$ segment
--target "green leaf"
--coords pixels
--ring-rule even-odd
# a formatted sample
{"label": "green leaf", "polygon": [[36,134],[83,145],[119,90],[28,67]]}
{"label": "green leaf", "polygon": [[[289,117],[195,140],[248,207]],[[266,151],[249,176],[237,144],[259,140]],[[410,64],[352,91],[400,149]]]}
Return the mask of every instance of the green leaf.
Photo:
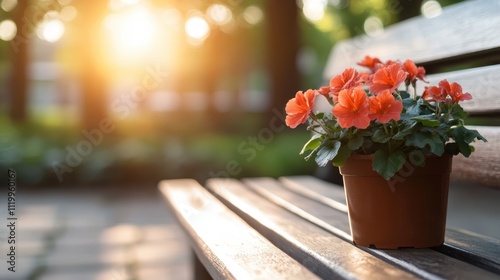
{"label": "green leaf", "polygon": [[422,167],[425,166],[425,159],[426,157],[424,153],[420,150],[415,150],[409,153],[408,157],[411,163],[412,164],[416,166]]}
{"label": "green leaf", "polygon": [[431,152],[436,155],[441,156],[444,152],[444,143],[442,139],[436,134],[429,132],[418,132],[413,134],[412,134],[406,139],[405,144],[407,146],[414,146],[419,148],[423,148],[428,147]]}
{"label": "green leaf", "polygon": [[469,157],[473,150],[472,146],[468,145],[471,143],[476,139],[481,140],[485,142],[487,142],[487,140],[482,136],[481,136],[477,130],[470,130],[462,126],[459,126],[454,129],[451,133],[452,138],[453,138],[458,146],[460,153],[462,153],[465,157]]}
{"label": "green leaf", "polygon": [[412,133],[413,129],[417,124],[417,122],[412,120],[408,120],[403,122],[403,129],[397,133],[392,137],[395,140],[401,140]]}
{"label": "green leaf", "polygon": [[398,150],[390,153],[384,149],[379,149],[374,155],[372,166],[375,171],[381,175],[384,179],[388,180],[393,177],[395,173],[401,169],[405,162],[405,156],[404,152]]}
{"label": "green leaf", "polygon": [[310,140],[305,144],[300,152],[300,155],[302,155],[305,151],[310,150],[314,150],[318,147],[319,147],[321,143],[321,138],[320,140],[321,135],[317,134],[314,134]]}
{"label": "green leaf", "polygon": [[319,167],[320,166],[326,166],[326,164],[334,158],[337,154],[341,145],[341,142],[337,141],[332,142],[334,143],[326,143],[321,145],[317,153],[315,160]]}
{"label": "green leaf", "polygon": [[364,141],[364,137],[360,135],[357,135],[355,136],[349,140],[348,144],[348,148],[353,151],[357,150],[358,149],[362,146]]}
{"label": "green leaf", "polygon": [[464,111],[462,107],[460,105],[456,104],[451,108],[451,115],[453,119],[465,119],[468,115],[468,113]]}
{"label": "green leaf", "polygon": [[334,166],[338,167],[343,165],[352,152],[351,148],[345,145],[342,145],[338,151],[337,155],[333,158],[332,162]]}
{"label": "green leaf", "polygon": [[372,137],[371,138],[374,142],[383,143],[385,143],[390,140],[390,136],[386,133],[384,129],[381,128],[381,129],[376,130]]}
{"label": "green leaf", "polygon": [[411,119],[421,123],[425,126],[430,127],[436,127],[440,125],[440,124],[439,120],[436,119],[434,115],[422,115],[424,116],[420,116],[411,118]]}
{"label": "green leaf", "polygon": [[420,107],[420,102],[412,98],[404,98],[403,101],[403,105],[407,114],[413,116],[418,116],[420,113],[421,112]]}

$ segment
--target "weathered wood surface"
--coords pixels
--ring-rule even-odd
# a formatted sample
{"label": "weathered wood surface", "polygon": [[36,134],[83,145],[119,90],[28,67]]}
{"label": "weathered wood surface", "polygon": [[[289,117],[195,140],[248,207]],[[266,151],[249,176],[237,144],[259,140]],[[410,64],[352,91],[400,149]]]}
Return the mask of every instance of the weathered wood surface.
{"label": "weathered wood surface", "polygon": [[254,229],[248,226],[242,219],[232,212],[194,180],[185,179],[185,180],[160,181],[160,189],[174,214],[190,238],[194,250],[199,259],[207,269],[211,276],[216,279],[314,279],[318,277],[273,245]]}
{"label": "weathered wood surface", "polygon": [[[496,273],[500,275],[500,241],[495,239],[464,231],[453,229],[447,229],[446,233],[445,244],[435,249],[440,252],[483,268]],[[313,177],[307,176],[296,176],[294,177],[284,177],[279,179],[283,187],[294,191],[301,188],[307,189],[313,192],[320,193],[331,198],[338,197],[344,192],[341,187],[325,182]],[[301,208],[299,205],[295,204],[301,198],[297,198],[294,203],[294,207]],[[347,216],[345,216],[344,223],[348,223]],[[345,199],[341,199],[340,203],[345,203]],[[319,203],[325,200],[318,200]],[[327,186],[331,186],[329,191]],[[289,187],[293,185],[293,189]],[[297,194],[301,194],[300,190]],[[323,208],[321,212],[325,211]]]}
{"label": "weathered wood surface", "polygon": [[473,144],[475,151],[467,158],[461,155],[453,157],[452,174],[455,179],[478,183],[491,187],[500,188],[500,127],[474,126],[468,126],[469,129],[476,129],[489,141],[485,143],[481,141],[479,141]]}
{"label": "weathered wood surface", "polygon": [[[458,62],[464,62],[468,59],[474,60],[498,61],[498,55],[500,48],[500,36],[498,36],[498,26],[500,26],[500,1],[467,1],[444,8],[442,14],[434,18],[416,17],[385,28],[382,35],[375,37],[364,35],[338,43],[335,47],[329,58],[324,74],[326,79],[341,72],[346,68],[353,66],[353,62],[361,61],[365,55],[377,56],[384,60],[391,59],[412,59],[417,63],[433,62],[434,65],[443,63]],[[397,6],[392,10],[397,11]]]}
{"label": "weathered wood surface", "polygon": [[[480,276],[489,279],[499,278],[488,271],[482,269],[431,249],[410,249],[388,250],[381,250],[359,247],[367,252],[405,269],[423,278],[430,279],[442,277],[446,279],[455,278],[461,278],[466,279]],[[255,178],[251,179],[245,179],[244,182],[253,188],[260,194],[288,210],[321,227],[343,238],[347,237],[350,241],[348,217],[346,212],[342,216],[332,215],[331,212],[341,212],[336,209],[322,207],[323,203],[318,201],[313,201],[290,190],[288,191],[286,186],[272,179],[266,178]],[[301,177],[300,182],[296,187],[303,183],[302,188],[306,188],[310,189],[321,185],[318,180],[312,177]],[[281,179],[290,182],[294,181],[294,177]],[[489,270],[496,271],[494,267]]]}
{"label": "weathered wood surface", "polygon": [[352,244],[305,220],[287,211],[278,205],[261,197],[255,193],[246,185],[237,180],[223,179],[212,179],[207,182],[208,188],[234,211],[281,249],[323,278],[329,279],[414,279],[418,277],[365,252]]}

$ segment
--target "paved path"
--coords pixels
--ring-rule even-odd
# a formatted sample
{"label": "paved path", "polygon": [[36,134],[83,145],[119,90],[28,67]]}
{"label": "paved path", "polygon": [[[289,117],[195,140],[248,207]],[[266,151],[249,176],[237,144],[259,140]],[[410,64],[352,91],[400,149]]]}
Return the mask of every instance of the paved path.
{"label": "paved path", "polygon": [[[6,256],[7,248],[6,205],[6,193],[0,193],[0,279],[65,280],[137,280],[192,279],[191,260],[190,251],[185,238],[173,219],[155,186],[141,186],[124,188],[108,186],[87,188],[65,187],[32,189],[28,191],[19,190],[17,195],[16,212],[17,217],[16,240],[16,273],[9,272]],[[500,211],[500,191],[478,188],[454,184],[450,190],[448,212],[448,226],[463,228],[500,239],[500,223],[497,218]]]}
{"label": "paved path", "polygon": [[[133,189],[129,188],[125,191],[126,195],[118,196],[118,187],[112,191],[91,189],[58,189],[43,191],[18,192],[16,240],[16,273],[9,272],[6,261],[7,234],[2,225],[1,234],[0,279],[68,280],[81,280],[170,279],[192,279],[189,248],[183,234],[174,222],[158,193],[153,190],[153,186],[147,186],[148,194],[142,193],[139,187]],[[6,215],[2,215],[0,221],[6,221]],[[2,195],[2,203],[6,200]]]}

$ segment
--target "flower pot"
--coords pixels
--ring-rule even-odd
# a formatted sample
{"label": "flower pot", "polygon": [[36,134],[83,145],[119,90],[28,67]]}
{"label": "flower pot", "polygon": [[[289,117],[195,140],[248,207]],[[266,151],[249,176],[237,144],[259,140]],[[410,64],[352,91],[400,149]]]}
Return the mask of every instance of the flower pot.
{"label": "flower pot", "polygon": [[403,169],[390,180],[386,180],[372,169],[372,156],[355,155],[350,157],[340,169],[344,182],[351,231],[353,242],[357,245],[382,249],[394,249],[406,247],[420,248],[438,246],[444,242],[449,181],[451,169],[452,157],[447,155],[442,157],[430,156],[426,159],[425,167],[415,167],[407,161]]}

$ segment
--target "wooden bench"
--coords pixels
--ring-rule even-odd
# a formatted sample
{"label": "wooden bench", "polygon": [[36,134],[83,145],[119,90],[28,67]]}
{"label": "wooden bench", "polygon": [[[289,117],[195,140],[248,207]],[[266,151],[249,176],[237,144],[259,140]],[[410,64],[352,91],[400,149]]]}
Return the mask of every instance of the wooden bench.
{"label": "wooden bench", "polygon": [[[204,186],[193,180],[167,180],[160,182],[159,187],[172,211],[189,237],[195,256],[196,278],[238,279],[366,279],[500,279],[500,241],[464,230],[448,228],[444,245],[435,248],[417,249],[380,250],[356,246],[352,244],[343,187],[309,176],[300,177],[231,179],[209,179]],[[474,97],[473,101],[464,102],[463,106],[480,126],[476,127],[490,142],[477,144],[476,150],[470,158],[454,157],[454,180],[473,182],[474,186],[485,185],[495,188],[500,188],[500,85],[496,81],[500,74],[500,39],[498,28],[500,24],[500,1],[469,1],[445,8],[440,16],[430,19],[419,17],[388,27],[380,37],[361,36],[337,44],[332,51],[325,73],[326,80],[352,66],[366,55],[376,56],[382,59],[412,59],[419,65],[426,67],[429,81],[433,84],[444,78],[460,83]]]}
{"label": "wooden bench", "polygon": [[343,188],[312,177],[299,177],[286,177],[276,180],[271,178],[233,179],[211,179],[203,186],[193,180],[165,180],[160,183],[160,188],[173,212],[191,240],[192,247],[200,263],[206,268],[206,272],[196,274],[195,279],[252,279],[314,279],[319,276],[324,279],[451,279],[500,279],[500,241],[482,236],[454,229],[447,229],[445,245],[436,248],[422,249],[378,250],[352,245],[347,212]]}

